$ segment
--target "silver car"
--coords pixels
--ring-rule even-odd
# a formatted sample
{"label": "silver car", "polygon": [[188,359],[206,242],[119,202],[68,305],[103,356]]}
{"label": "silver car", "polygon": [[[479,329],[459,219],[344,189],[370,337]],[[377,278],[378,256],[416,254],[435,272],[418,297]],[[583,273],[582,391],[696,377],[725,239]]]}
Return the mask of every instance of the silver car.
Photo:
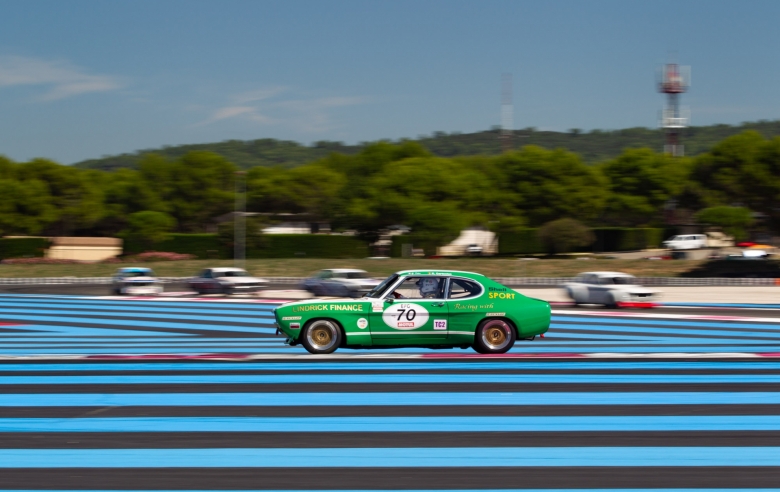
{"label": "silver car", "polygon": [[198,277],[192,278],[189,282],[189,287],[198,294],[222,294],[229,295],[243,293],[254,293],[262,289],[267,286],[268,281],[264,279],[251,276],[246,270],[232,267],[220,267],[218,268],[208,268],[203,270]]}
{"label": "silver car", "polygon": [[605,272],[589,272],[581,273],[574,281],[564,284],[564,288],[568,296],[574,301],[575,305],[584,304],[599,304],[609,307],[617,307],[624,305],[654,303],[661,297],[658,291],[646,288],[638,284],[635,277],[624,273],[603,271]]}
{"label": "silver car", "polygon": [[163,292],[162,282],[156,277],[150,268],[140,267],[122,267],[114,275],[112,279],[112,293],[116,295],[158,295]]}

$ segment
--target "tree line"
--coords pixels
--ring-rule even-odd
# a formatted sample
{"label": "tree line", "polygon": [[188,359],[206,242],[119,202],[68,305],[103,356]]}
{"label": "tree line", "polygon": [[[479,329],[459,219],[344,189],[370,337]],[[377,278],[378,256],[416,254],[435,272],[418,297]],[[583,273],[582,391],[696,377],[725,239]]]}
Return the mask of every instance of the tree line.
{"label": "tree line", "polygon": [[[183,145],[143,150],[133,153],[110,156],[78,162],[74,166],[86,169],[113,170],[124,168],[137,169],[144,157],[149,154],[155,154],[170,159],[176,159],[194,151],[210,151],[221,155],[242,169],[246,170],[258,166],[292,168],[318,160],[334,152],[351,155],[357,154],[370,143],[351,145],[335,141],[317,141],[308,146],[296,142],[266,138],[253,140],[231,140],[215,143]],[[574,128],[564,132],[540,130],[530,127],[512,132],[511,146],[514,150],[529,145],[535,145],[545,148],[565,148],[580,155],[587,164],[594,164],[616,158],[627,148],[641,148],[662,149],[664,142],[664,130],[639,127],[615,130],[596,130],[584,131]],[[448,132],[438,131],[411,140],[421,144],[435,156],[448,157],[475,155],[497,155],[502,153],[504,148],[499,139],[499,128],[472,133]],[[691,127],[680,130],[687,154],[694,156],[708,151],[721,140],[747,130],[755,130],[767,137],[780,134],[780,121],[761,121],[747,122],[734,126],[725,124]]]}
{"label": "tree line", "polygon": [[255,166],[243,175],[227,158],[211,152],[193,151],[175,159],[145,154],[136,168],[103,171],[65,166],[43,158],[19,163],[0,157],[0,232],[4,235],[48,235],[121,236],[146,228],[160,231],[203,232],[213,225],[215,218],[234,210],[236,179],[245,180],[247,210],[266,214],[299,213],[318,221],[328,222],[334,230],[354,230],[367,239],[375,239],[381,230],[396,224],[407,225],[419,236],[431,241],[446,241],[467,226],[481,225],[499,232],[539,226],[561,218],[570,218],[591,226],[656,227],[667,224],[672,213],[681,221],[695,221],[695,213],[715,207],[731,207],[704,214],[711,222],[735,220],[728,210],[749,210],[748,219],[759,214],[767,228],[775,231],[780,224],[780,136],[769,139],[751,130],[719,141],[710,151],[694,157],[676,158],[645,148],[629,148],[613,159],[589,166],[579,154],[563,149],[550,150],[531,145],[499,155],[438,157],[417,142],[376,142],[351,155],[336,152],[296,168]]}

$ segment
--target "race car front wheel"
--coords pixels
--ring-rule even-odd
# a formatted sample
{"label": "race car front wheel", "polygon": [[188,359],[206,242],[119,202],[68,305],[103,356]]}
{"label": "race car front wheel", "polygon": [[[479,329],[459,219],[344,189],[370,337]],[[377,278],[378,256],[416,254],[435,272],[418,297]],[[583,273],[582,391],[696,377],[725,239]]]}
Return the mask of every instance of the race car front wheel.
{"label": "race car front wheel", "polygon": [[304,328],[301,339],[301,343],[308,352],[314,354],[328,354],[333,352],[338,348],[341,343],[342,336],[340,328],[334,321],[325,319],[320,319],[309,322]]}
{"label": "race car front wheel", "polygon": [[516,339],[516,335],[515,331],[511,325],[502,319],[488,319],[482,321],[477,328],[473,347],[476,352],[483,354],[499,354],[504,353],[511,349],[514,344]]}

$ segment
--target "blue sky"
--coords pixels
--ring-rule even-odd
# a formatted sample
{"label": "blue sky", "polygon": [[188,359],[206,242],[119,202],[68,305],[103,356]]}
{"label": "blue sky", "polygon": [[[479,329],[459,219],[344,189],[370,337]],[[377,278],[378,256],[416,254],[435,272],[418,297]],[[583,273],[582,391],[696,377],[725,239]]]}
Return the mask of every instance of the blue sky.
{"label": "blue sky", "polygon": [[679,62],[692,68],[692,88],[682,101],[691,108],[693,124],[729,123],[780,118],[780,2],[774,0],[718,1],[563,0],[529,1],[402,0],[320,1],[163,0],[0,0],[0,153],[18,161],[44,156],[62,163],[161,146],[237,139],[278,138],[309,144],[320,139],[353,142],[414,137],[439,131],[464,133],[484,130],[500,123],[501,73],[513,73],[514,127],[558,130],[655,126],[663,100],[655,91],[655,70],[674,53]]}

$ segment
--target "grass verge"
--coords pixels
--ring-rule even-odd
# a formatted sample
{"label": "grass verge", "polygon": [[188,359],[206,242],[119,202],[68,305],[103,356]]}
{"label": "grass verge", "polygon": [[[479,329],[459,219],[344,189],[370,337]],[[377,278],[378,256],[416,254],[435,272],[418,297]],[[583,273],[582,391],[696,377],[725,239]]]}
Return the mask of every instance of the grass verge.
{"label": "grass verge", "polygon": [[[262,277],[306,277],[322,268],[361,268],[376,277],[384,277],[396,271],[410,269],[464,270],[481,273],[490,277],[570,277],[584,271],[620,271],[642,277],[674,277],[703,264],[705,260],[652,261],[643,259],[625,260],[620,259],[560,260],[555,259],[527,260],[511,258],[408,259],[326,259],[302,258],[298,259],[268,259],[246,260],[246,268],[251,274]],[[232,260],[190,260],[185,261],[114,264],[21,265],[0,265],[0,278],[59,277],[69,276],[78,277],[110,277],[120,266],[147,266],[152,268],[158,276],[171,277],[193,276],[205,267],[233,266]]]}

